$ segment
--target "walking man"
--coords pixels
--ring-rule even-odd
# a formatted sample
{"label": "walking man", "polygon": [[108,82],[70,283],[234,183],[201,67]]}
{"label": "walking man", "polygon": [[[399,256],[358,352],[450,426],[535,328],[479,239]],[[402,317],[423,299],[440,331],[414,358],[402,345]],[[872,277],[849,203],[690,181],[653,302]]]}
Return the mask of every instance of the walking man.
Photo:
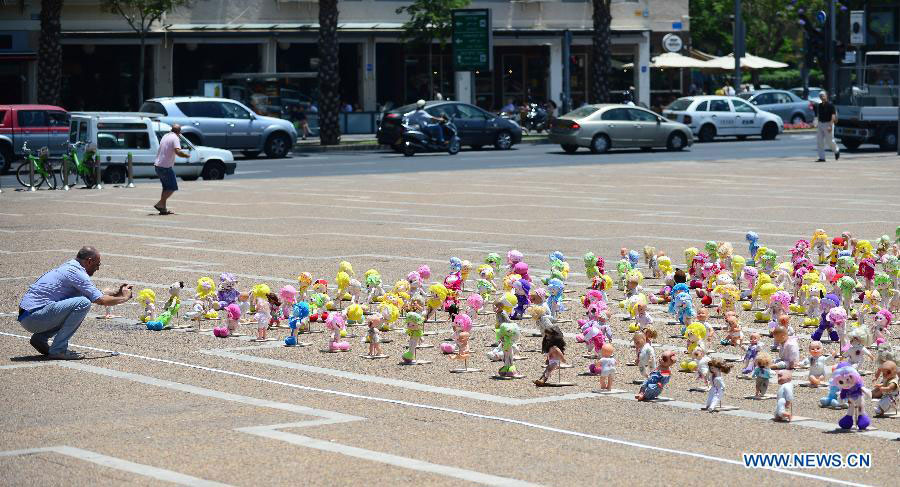
{"label": "walking man", "polygon": [[837,113],[835,107],[828,99],[827,93],[823,90],[819,95],[821,101],[817,108],[817,140],[818,158],[817,162],[825,162],[825,145],[827,142],[837,161],[840,157],[840,152],[833,136],[833,129],[834,125],[837,121]]}
{"label": "walking man", "polygon": [[[18,320],[23,328],[33,334],[29,342],[37,351],[51,359],[60,360],[74,360],[85,358],[82,354],[68,350],[68,343],[87,315],[92,303],[104,306],[118,305],[132,299],[132,286],[127,284],[119,285],[117,295],[102,294],[89,278],[100,268],[102,258],[95,248],[86,245],[77,254],[75,258],[46,273],[30,286],[20,302]],[[48,340],[53,337],[52,346],[48,345]]]}
{"label": "walking man", "polygon": [[160,215],[168,215],[174,213],[167,209],[166,203],[169,197],[178,189],[176,176],[173,168],[176,155],[185,158],[189,158],[189,153],[183,151],[180,145],[180,140],[181,126],[177,124],[173,124],[170,132],[163,136],[160,141],[159,146],[158,153],[154,164],[156,173],[160,180],[162,189],[160,201],[153,207],[158,211]]}

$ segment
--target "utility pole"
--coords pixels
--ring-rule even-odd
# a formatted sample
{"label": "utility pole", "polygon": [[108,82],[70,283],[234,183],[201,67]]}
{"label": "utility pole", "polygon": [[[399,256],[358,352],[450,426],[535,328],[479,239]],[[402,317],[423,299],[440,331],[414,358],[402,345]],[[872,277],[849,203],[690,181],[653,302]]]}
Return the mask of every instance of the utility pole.
{"label": "utility pole", "polygon": [[835,12],[835,0],[828,0],[828,16],[826,28],[828,29],[827,40],[828,40],[826,49],[828,61],[828,93],[830,98],[834,95],[836,90],[837,62],[835,58],[836,23]]}
{"label": "utility pole", "polygon": [[559,115],[567,113],[571,110],[570,102],[571,100],[571,74],[570,63],[571,51],[572,33],[568,29],[563,32],[562,47],[563,73],[560,109]]}
{"label": "utility pole", "polygon": [[734,20],[734,36],[733,45],[735,65],[734,70],[734,81],[733,85],[736,93],[738,92],[742,81],[741,68],[741,59],[744,54],[744,34],[743,23],[741,13],[742,0],[734,0],[735,7]]}
{"label": "utility pole", "polygon": [[802,61],[801,75],[802,87],[802,99],[807,101],[809,94],[809,72],[811,55],[809,51],[810,47],[809,36],[804,28],[802,42],[804,55]]}

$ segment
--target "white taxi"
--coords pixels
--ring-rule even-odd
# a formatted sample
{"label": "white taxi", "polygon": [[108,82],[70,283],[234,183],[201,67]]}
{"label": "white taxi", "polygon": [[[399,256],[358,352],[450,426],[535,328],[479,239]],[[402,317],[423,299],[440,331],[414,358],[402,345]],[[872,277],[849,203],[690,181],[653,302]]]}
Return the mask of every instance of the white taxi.
{"label": "white taxi", "polygon": [[717,137],[734,136],[742,139],[748,136],[760,136],[764,140],[772,140],[784,131],[784,124],[781,117],[773,113],[762,111],[738,97],[720,96],[694,96],[679,98],[663,110],[663,114],[667,119],[683,123],[688,126],[701,142],[710,142]]}

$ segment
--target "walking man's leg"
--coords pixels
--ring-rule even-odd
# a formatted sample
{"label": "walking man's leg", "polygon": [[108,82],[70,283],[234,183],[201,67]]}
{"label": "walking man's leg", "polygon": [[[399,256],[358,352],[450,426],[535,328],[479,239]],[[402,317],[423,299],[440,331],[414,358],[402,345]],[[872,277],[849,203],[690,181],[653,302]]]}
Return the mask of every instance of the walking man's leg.
{"label": "walking man's leg", "polygon": [[50,356],[66,354],[69,340],[78,329],[90,310],[91,304],[86,297],[76,297],[49,304],[25,318],[21,324],[26,330],[34,334],[32,338],[33,345],[38,348],[34,343],[45,345],[51,336],[54,337],[52,346],[48,347]]}
{"label": "walking man's leg", "polygon": [[830,123],[827,130],[826,135],[829,146],[833,153],[836,161],[840,158],[840,151],[838,147],[834,138],[834,128],[833,123]]}
{"label": "walking man's leg", "polygon": [[161,197],[159,201],[156,205],[157,209],[162,208],[164,209],[167,208],[166,203],[169,198],[174,192],[175,191],[167,190],[162,190],[161,195]]}
{"label": "walking man's leg", "polygon": [[817,139],[818,161],[825,161],[825,154],[824,150],[825,142],[825,131],[824,122],[819,122],[817,129],[817,133],[816,135]]}

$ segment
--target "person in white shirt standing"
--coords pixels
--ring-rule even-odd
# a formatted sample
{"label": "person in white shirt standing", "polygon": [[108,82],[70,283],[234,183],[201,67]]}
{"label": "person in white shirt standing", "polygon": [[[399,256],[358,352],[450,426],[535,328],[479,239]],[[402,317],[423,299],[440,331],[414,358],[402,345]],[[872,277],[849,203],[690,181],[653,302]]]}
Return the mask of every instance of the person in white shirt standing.
{"label": "person in white shirt standing", "polygon": [[173,168],[176,155],[185,158],[189,158],[189,154],[181,149],[180,142],[180,136],[181,128],[179,124],[174,124],[170,132],[163,136],[160,141],[157,156],[154,164],[156,173],[160,180],[162,185],[161,199],[154,207],[161,215],[166,215],[173,214],[166,206],[168,198],[178,189],[176,176]]}

